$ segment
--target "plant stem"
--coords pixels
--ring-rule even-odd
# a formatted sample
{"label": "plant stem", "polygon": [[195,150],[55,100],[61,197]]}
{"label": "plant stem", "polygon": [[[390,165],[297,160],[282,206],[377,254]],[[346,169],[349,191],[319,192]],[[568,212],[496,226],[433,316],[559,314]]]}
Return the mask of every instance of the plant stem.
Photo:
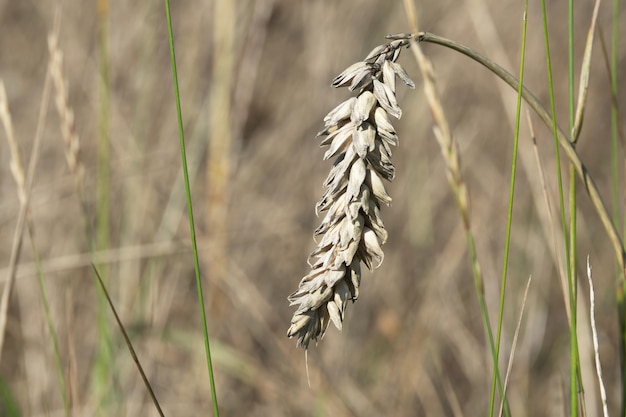
{"label": "plant stem", "polygon": [[174,44],[169,0],[165,0],[165,7],[168,30],[168,34],[175,99],[180,143],[180,148],[183,170],[188,212],[191,239],[198,298],[202,324],[205,353],[210,383],[213,409],[213,413],[215,417],[219,417],[219,413],[210,348],[202,286],[196,238],[188,171],[181,107]]}
{"label": "plant stem", "polygon": [[[576,212],[577,208],[576,199],[576,185],[575,170],[570,161],[570,198],[569,202],[570,216],[569,240],[570,244],[570,256],[567,261],[569,265],[569,279],[570,309],[571,313],[570,318],[570,415],[574,417],[578,416],[578,392],[583,393],[582,380],[580,376],[580,364],[578,348],[577,327],[577,284],[576,261],[577,255]],[[574,61],[574,9],[573,0],[568,0],[568,78],[569,124],[570,139],[575,147],[577,139],[574,135],[575,113]]]}
{"label": "plant stem", "polygon": [[[619,119],[618,102],[617,98],[618,90],[618,53],[620,0],[613,0],[612,36],[611,65],[611,92],[613,97],[611,111],[612,158],[613,176],[614,204],[613,203],[614,211],[613,215],[615,223],[615,227],[618,227],[619,220],[618,185],[618,143],[619,131],[618,127]],[[621,416],[626,416],[626,301],[625,297],[626,287],[626,282],[622,279],[617,285],[616,291],[617,297],[618,309],[620,364],[622,390],[621,391]],[[626,221],[623,226],[626,233]]]}
{"label": "plant stem", "polygon": [[[496,341],[495,360],[499,361],[500,348],[505,299],[511,234],[513,213],[513,205],[514,199],[519,137],[523,81],[525,62],[527,23],[528,0],[526,0],[523,16],[522,31],[522,42],[521,46],[519,72],[520,76],[518,86],[515,129],[514,136],[513,157],[512,155],[509,201],[507,217],[507,224],[504,253],[503,266],[501,281],[500,297]],[[495,402],[496,380],[496,376],[497,369],[495,366],[492,377],[492,381],[489,416],[493,416]]]}
{"label": "plant stem", "polygon": [[[565,133],[557,125],[557,138],[560,145],[572,163],[586,190],[609,238],[616,256],[621,271],[624,272],[624,267],[626,256],[622,242],[612,222],[595,182]],[[437,44],[449,48],[465,55],[484,66],[513,88],[517,88],[518,80],[502,67],[473,50],[454,41],[426,32],[421,32],[416,35],[416,41]],[[527,88],[523,86],[522,97],[548,127],[552,129],[554,125],[550,115],[541,103]]]}

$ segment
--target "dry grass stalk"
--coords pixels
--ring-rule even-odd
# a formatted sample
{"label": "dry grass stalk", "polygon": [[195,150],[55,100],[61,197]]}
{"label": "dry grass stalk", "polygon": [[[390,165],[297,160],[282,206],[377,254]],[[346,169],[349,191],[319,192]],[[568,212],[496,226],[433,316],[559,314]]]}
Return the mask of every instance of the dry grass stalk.
{"label": "dry grass stalk", "polygon": [[518,345],[518,339],[524,313],[529,290],[532,279],[532,276],[529,276],[522,300],[519,316],[515,330],[513,340],[511,346],[511,351],[508,359],[508,363],[506,372],[505,376],[503,393],[502,398],[500,402],[500,406],[498,416],[501,417],[504,411],[504,401],[508,386],[511,374],[513,362],[517,345]]}
{"label": "dry grass stalk", "polygon": [[10,115],[4,82],[0,79],[0,120],[4,127],[11,155],[10,168],[12,174],[17,184],[18,190],[18,196],[21,203],[23,203],[25,199],[25,181],[24,170],[21,162],[21,158],[18,146],[14,134],[11,115]]}
{"label": "dry grass stalk", "polygon": [[[229,262],[229,243],[230,239],[229,220],[229,210],[233,129],[231,124],[232,116],[232,94],[235,69],[235,47],[237,6],[233,0],[217,0],[215,4],[213,35],[213,46],[215,51],[212,64],[213,72],[209,100],[209,139],[206,171],[207,187],[207,229],[209,230],[211,262],[207,268],[209,281],[218,282],[226,278]],[[227,299],[218,285],[209,294],[210,303],[215,313],[222,314],[225,310]]]}
{"label": "dry grass stalk", "polygon": [[409,35],[391,36],[392,41],[374,48],[364,60],[351,66],[333,80],[332,87],[349,86],[349,91],[358,91],[357,95],[341,103],[324,118],[325,127],[317,136],[325,136],[320,145],[329,147],[324,156],[325,160],[336,157],[334,164],[324,184],[326,191],[316,206],[316,212],[328,212],[314,234],[323,236],[309,258],[312,271],[301,280],[298,290],[289,296],[290,303],[297,306],[287,336],[297,338],[297,345],[306,349],[311,341],[323,337],[330,321],[341,331],[347,302],[358,299],[362,261],[370,270],[381,265],[384,256],[381,246],[387,240],[387,232],[380,216],[380,206],[392,202],[383,185],[383,179],[390,181],[394,178],[395,169],[391,161],[391,146],[397,146],[398,137],[389,119],[389,115],[400,119],[402,112],[396,100],[396,76],[413,89],[414,84],[405,71],[396,61],[402,48],[409,45]]}
{"label": "dry grass stalk", "polygon": [[564,249],[559,246],[559,241],[558,237],[561,232],[560,227],[555,220],[546,181],[544,166],[540,157],[533,125],[528,111],[527,118],[530,131],[530,137],[532,141],[534,154],[537,165],[539,175],[538,175],[541,185],[546,206],[552,239],[552,244],[557,267],[559,272],[559,280],[566,310],[568,321],[570,321],[571,313],[569,299],[567,293],[567,286],[563,256]]}
{"label": "dry grass stalk", "polygon": [[436,138],[438,142],[447,167],[447,179],[454,193],[458,208],[466,231],[470,231],[469,206],[469,197],[466,185],[461,175],[460,162],[460,157],[457,143],[452,136],[439,95],[437,91],[435,72],[431,62],[423,53],[418,43],[412,39],[410,47],[415,57],[424,79],[424,92],[430,108],[435,125],[433,129]]}
{"label": "dry grass stalk", "polygon": [[54,86],[56,91],[56,105],[61,121],[61,127],[65,148],[66,159],[71,172],[75,179],[79,192],[82,191],[83,167],[80,161],[80,145],[79,138],[75,130],[74,113],[69,104],[69,90],[66,81],[63,76],[63,56],[58,47],[58,37],[52,33],[48,38],[48,43],[50,58],[50,69]]}
{"label": "dry grass stalk", "polygon": [[592,277],[592,268],[590,263],[589,256],[587,256],[587,274],[589,286],[590,308],[590,324],[592,332],[593,349],[599,388],[601,397],[603,413],[603,417],[609,417],[609,414],[607,404],[607,396],[602,374],[602,371],[599,352],[598,334],[595,319],[595,295]]}
{"label": "dry grass stalk", "polygon": [[591,59],[594,39],[595,30],[600,4],[600,0],[596,0],[594,6],[591,23],[588,31],[581,71],[579,85],[579,91],[575,115],[575,119],[570,138],[575,143],[577,142],[582,126],[589,83]]}
{"label": "dry grass stalk", "polygon": [[11,152],[11,161],[10,165],[12,173],[18,185],[18,194],[20,201],[20,210],[11,248],[11,252],[6,282],[0,300],[0,359],[3,350],[6,328],[8,320],[9,299],[14,285],[17,265],[21,250],[22,244],[22,234],[25,224],[28,199],[25,192],[24,172],[21,164],[18,147],[13,133],[12,120],[9,110],[4,83],[0,80],[0,120],[3,124]]}
{"label": "dry grass stalk", "polygon": [[[9,300],[16,277],[17,266],[21,251],[23,232],[27,222],[27,214],[30,192],[35,174],[43,135],[43,128],[47,113],[50,84],[50,71],[47,71],[45,80],[35,139],[31,151],[30,160],[26,177],[22,166],[18,148],[16,143],[4,85],[0,82],[2,88],[0,100],[0,120],[4,125],[12,155],[11,170],[18,185],[18,195],[20,202],[20,207],[12,243],[9,264],[6,281],[0,301],[0,360],[3,349],[8,313]],[[55,33],[58,33],[58,23],[55,27]],[[32,239],[32,225],[29,230]],[[36,247],[33,239],[33,247]]]}

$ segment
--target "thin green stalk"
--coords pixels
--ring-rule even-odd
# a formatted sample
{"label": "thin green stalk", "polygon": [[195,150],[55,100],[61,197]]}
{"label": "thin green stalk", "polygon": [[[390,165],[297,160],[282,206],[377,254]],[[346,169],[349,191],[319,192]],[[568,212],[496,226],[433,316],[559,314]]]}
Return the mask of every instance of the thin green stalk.
{"label": "thin green stalk", "polygon": [[492,330],[486,301],[484,293],[484,288],[482,274],[478,262],[474,239],[471,230],[466,230],[466,237],[469,255],[476,291],[478,296],[479,306],[484,327],[486,331],[493,363],[494,365],[494,371],[493,375],[495,383],[492,387],[492,391],[490,399],[490,416],[493,416],[493,412],[495,399],[495,386],[497,386],[499,394],[503,397],[502,401],[505,417],[511,417],[510,408],[506,396],[499,369],[499,365],[497,357],[496,347]]}
{"label": "thin green stalk", "polygon": [[[97,237],[96,250],[107,250],[110,244],[109,240],[110,182],[110,133],[109,122],[110,92],[108,38],[108,0],[98,0],[98,40],[99,62],[99,91],[98,124],[98,145],[97,168],[97,220],[96,229]],[[109,266],[105,265],[98,266],[104,277],[108,275],[105,270]]]}
{"label": "thin green stalk", "polygon": [[565,216],[565,208],[563,186],[561,171],[560,153],[558,135],[558,125],[556,121],[556,116],[554,92],[551,59],[546,8],[545,4],[545,0],[542,0],[542,11],[544,34],[544,38],[546,53],[547,71],[550,101],[551,121],[551,127],[553,132],[557,172],[557,178],[559,193],[559,209],[566,257],[567,277],[571,276],[570,271],[571,265],[569,261],[570,257],[569,252],[570,248]]}
{"label": "thin green stalk", "polygon": [[576,177],[574,167],[570,163],[570,197],[569,201],[570,213],[570,258],[568,261],[570,264],[568,282],[568,287],[570,310],[570,397],[571,417],[576,417],[578,414],[578,399],[580,392],[581,398],[581,402],[584,403],[582,396],[583,392],[582,380],[580,370],[580,361],[578,345],[577,328],[577,303],[578,293],[577,288],[576,265],[577,251],[576,247],[577,225],[576,219],[577,215],[576,198]]}
{"label": "thin green stalk", "polygon": [[621,393],[621,416],[626,416],[626,283],[623,279],[617,283],[617,295],[619,327],[620,351],[620,372],[622,388]]}
{"label": "thin green stalk", "polygon": [[[560,213],[564,244],[567,274],[570,329],[570,355],[571,361],[570,372],[570,410],[576,414],[578,409],[577,380],[579,359],[578,352],[576,328],[576,298],[572,288],[576,288],[575,275],[575,255],[572,257],[572,251],[575,247],[575,234],[576,226],[575,221],[576,215],[575,197],[576,193],[575,186],[575,178],[572,174],[574,170],[573,165],[570,165],[570,234],[566,225],[564,196],[561,172],[560,152],[559,151],[554,92],[548,29],[545,0],[542,0],[542,12],[544,31],[544,38],[546,50],[546,56],[552,118],[552,123],[555,151],[557,163],[557,178],[559,186],[559,193]],[[573,130],[574,118],[573,105],[570,105],[570,134]],[[569,68],[574,68],[572,62]],[[572,98],[569,103],[574,103]],[[571,83],[573,89],[573,77]]]}
{"label": "thin green stalk", "polygon": [[[11,153],[12,160],[11,165],[15,170],[13,175],[16,182],[19,200],[23,204],[29,200],[30,192],[34,178],[35,167],[39,158],[43,131],[48,109],[51,84],[51,75],[50,66],[48,66],[46,73],[37,125],[37,129],[30,157],[27,175],[25,179],[19,148],[11,145],[16,143],[12,126],[12,121],[9,110],[4,83],[0,79],[0,118],[5,129]],[[66,417],[70,416],[69,403],[61,358],[59,351],[57,335],[53,325],[46,291],[43,279],[41,260],[37,243],[34,234],[34,229],[30,209],[25,206],[25,224],[30,240],[35,265],[37,269],[37,276],[41,298],[44,309],[44,315],[52,344],[53,355],[60,392]],[[58,33],[58,19],[56,19],[54,33]],[[11,284],[7,284],[6,289]]]}
{"label": "thin green stalk", "polygon": [[[611,169],[613,201],[613,216],[615,227],[619,227],[620,223],[620,216],[619,191],[620,190],[618,165],[619,145],[618,119],[619,115],[617,105],[618,81],[617,75],[618,67],[618,50],[619,28],[619,0],[613,0],[613,7],[612,36],[612,46],[610,68],[610,76],[612,100],[611,111]],[[624,231],[626,234],[626,221],[624,221]]]}
{"label": "thin green stalk", "polygon": [[66,417],[70,416],[69,400],[67,388],[64,376],[64,370],[61,359],[57,335],[53,325],[48,300],[47,293],[44,281],[41,261],[38,247],[34,237],[34,232],[30,218],[27,221],[27,229],[31,242],[31,246],[35,263],[37,270],[37,279],[41,298],[44,309],[44,314],[50,337],[52,344],[53,354],[59,387]]}
{"label": "thin green stalk", "polygon": [[574,81],[575,83],[574,74],[574,11],[573,0],[568,0],[568,82],[569,104],[569,122],[570,134],[573,140],[572,133],[575,121],[575,92]]}
{"label": "thin green stalk", "polygon": [[[485,297],[483,279],[470,224],[469,207],[469,198],[467,188],[460,173],[460,159],[458,153],[458,147],[453,140],[440,100],[436,91],[434,73],[431,63],[423,54],[417,43],[412,43],[411,48],[424,78],[424,91],[430,107],[436,125],[435,134],[447,164],[447,177],[455,198],[463,224],[466,236],[471,267],[482,319],[486,334],[495,371],[495,379],[502,399],[505,416],[510,417],[510,409],[506,397],[499,370],[499,365],[496,355],[495,343]],[[405,8],[410,22],[417,33],[417,22],[416,11],[412,1],[405,0]],[[415,41],[420,41],[419,36]]]}
{"label": "thin green stalk", "polygon": [[[514,139],[513,153],[511,165],[511,172],[509,202],[507,217],[507,224],[501,284],[496,341],[495,356],[496,363],[499,362],[504,305],[505,301],[506,288],[512,223],[515,186],[520,126],[522,98],[523,80],[525,65],[526,39],[527,27],[528,0],[526,0],[524,9],[522,27],[522,42],[520,56],[519,78]],[[494,415],[497,368],[495,366],[492,377],[491,395],[490,400],[490,416]]]}
{"label": "thin green stalk", "polygon": [[168,36],[171,59],[171,64],[177,116],[180,144],[180,148],[184,177],[190,231],[193,255],[198,297],[202,324],[206,358],[210,382],[213,410],[214,417],[219,417],[219,413],[210,348],[201,278],[197,247],[194,221],[187,163],[182,116],[175,53],[169,0],[165,0],[165,8],[168,31]]}
{"label": "thin green stalk", "polygon": [[[602,223],[613,247],[618,265],[623,275],[626,256],[621,239],[609,215],[595,182],[580,158],[568,136],[557,126],[553,116],[547,111],[539,101],[528,89],[524,87],[522,93],[524,99],[548,127],[552,129],[555,134],[557,143],[565,152],[581,180]],[[518,80],[499,65],[469,48],[450,40],[429,33],[421,32],[416,37],[417,41],[433,43],[450,48],[467,56],[484,66],[513,88],[517,88]],[[626,290],[626,282],[622,276],[621,280],[618,284],[617,289],[618,310],[621,319],[626,317],[626,309],[624,305],[624,297]],[[620,333],[623,341],[626,340],[626,330],[625,321],[620,323]],[[569,244],[565,248],[569,253]],[[569,269],[570,263],[566,262]],[[561,208],[563,205],[561,196]],[[564,219],[562,214],[562,224]]]}
{"label": "thin green stalk", "polygon": [[[109,74],[108,29],[109,4],[108,0],[98,0],[97,6],[98,26],[98,67],[99,71],[98,84],[99,97],[98,102],[97,200],[95,250],[105,250],[109,248],[109,217],[110,199],[109,192],[110,186],[109,182],[110,172],[109,97],[110,93]],[[107,409],[112,401],[116,403],[119,411],[120,401],[110,383],[115,365],[114,361],[112,337],[108,326],[107,313],[108,307],[103,292],[97,289],[97,310],[98,344],[97,354],[94,366],[94,380],[98,404],[105,404],[105,414],[112,411]],[[102,275],[106,278],[109,274],[107,264],[99,265]]]}
{"label": "thin green stalk", "polygon": [[[43,277],[43,271],[39,251],[34,234],[34,229],[32,221],[29,217],[26,226],[30,237],[37,273],[38,284],[40,289],[40,294],[44,308],[44,314],[52,344],[55,364],[58,382],[64,408],[65,415],[69,417],[70,413],[69,397],[66,383],[64,370],[61,359],[57,334],[54,328],[50,311],[47,294]],[[35,144],[31,152],[30,162],[28,168],[27,183],[32,184],[35,169],[30,166],[37,161],[41,144],[40,136],[44,130],[44,120],[46,119],[49,105],[49,97],[52,84],[51,79],[50,67],[48,67],[44,84],[42,96],[42,105],[40,110]],[[57,36],[60,22],[58,16],[55,20],[54,32]],[[27,186],[23,193],[27,194],[30,186]]]}
{"label": "thin green stalk", "polygon": [[20,417],[19,405],[15,397],[12,393],[9,385],[0,374],[0,402],[2,405],[2,411],[6,417]]}
{"label": "thin green stalk", "polygon": [[[617,104],[618,90],[618,64],[619,18],[620,10],[619,6],[620,0],[613,0],[612,36],[611,67],[611,92],[613,97],[611,111],[612,160],[613,186],[613,214],[616,227],[619,221],[619,192],[618,169],[619,113]],[[621,396],[621,416],[626,416],[626,300],[625,296],[626,290],[626,283],[624,279],[623,271],[618,271],[617,297],[620,350],[620,354]],[[623,230],[626,235],[626,221],[624,221]]]}
{"label": "thin green stalk", "polygon": [[[570,256],[566,259],[569,264],[568,273],[568,288],[570,304],[570,415],[574,417],[578,416],[578,392],[582,392],[582,381],[579,377],[580,364],[578,348],[577,329],[577,298],[576,259],[577,255],[576,242],[576,217],[577,206],[576,201],[576,179],[574,167],[570,163],[570,197],[569,201],[570,223],[569,231],[570,243]],[[569,125],[570,137],[575,147],[577,138],[573,135],[575,120],[575,98],[574,75],[574,7],[573,0],[568,0],[568,79]]]}
{"label": "thin green stalk", "polygon": [[[56,34],[49,37],[50,69],[54,86],[57,93],[57,110],[61,119],[61,130],[65,147],[66,161],[74,179],[75,188],[80,207],[82,222],[89,254],[92,259],[96,246],[96,237],[93,232],[93,228],[90,222],[89,209],[85,195],[83,184],[83,166],[79,157],[80,142],[73,123],[74,114],[68,102],[68,89],[63,74],[63,65],[62,54],[58,47],[58,38]],[[91,381],[94,385],[96,408],[100,409],[102,399],[108,397],[111,390],[108,385],[108,381],[115,377],[110,369],[98,365],[107,361],[101,360],[99,356],[94,367],[91,373]],[[102,350],[106,354],[112,351],[111,339],[108,332],[104,315],[99,315],[98,319],[99,335],[99,355]],[[99,293],[98,297],[103,297],[103,294]],[[110,343],[102,343],[107,341]]]}

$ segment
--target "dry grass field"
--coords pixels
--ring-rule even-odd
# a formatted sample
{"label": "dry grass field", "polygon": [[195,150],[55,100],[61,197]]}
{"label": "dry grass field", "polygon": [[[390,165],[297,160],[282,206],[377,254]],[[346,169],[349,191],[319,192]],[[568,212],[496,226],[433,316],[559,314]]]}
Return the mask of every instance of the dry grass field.
{"label": "dry grass field", "polygon": [[[487,416],[492,367],[473,280],[464,230],[446,175],[446,165],[432,130],[433,124],[417,62],[408,50],[398,60],[416,83],[415,91],[397,82],[402,119],[393,121],[401,143],[394,150],[395,180],[386,186],[393,203],[380,209],[389,235],[383,264],[372,272],[364,270],[358,302],[349,305],[341,334],[331,325],[323,340],[308,347],[309,388],[304,351],[285,336],[295,309],[286,300],[310,269],[305,260],[316,244],[312,236],[320,221],[314,209],[333,161],[324,161],[316,134],[323,126],[323,116],[352,93],[330,87],[332,79],[394,33],[411,31],[402,1],[209,0],[172,2],[172,17],[193,202],[219,408],[223,416]],[[25,234],[9,306],[0,366],[0,416],[157,416],[110,310],[100,302],[90,261],[98,265],[158,399],[167,416],[195,416],[212,414],[183,183],[164,3],[65,0],[60,3],[58,43],[74,124],[56,110],[60,94],[53,82],[30,200],[30,233]],[[539,173],[544,170],[553,214],[558,225],[555,151],[551,131],[532,116],[541,165],[537,161],[523,110],[500,364],[506,370],[527,280],[532,277],[507,391],[513,416],[557,416],[569,414],[569,330],[552,228]],[[471,221],[493,327],[496,322],[502,272],[517,93],[470,59],[433,44],[421,45],[433,63],[446,115],[460,150],[461,170],[471,198]],[[622,410],[614,251],[582,185],[578,191],[579,346],[588,417],[602,415],[591,341],[585,258],[589,255],[593,268],[600,353],[611,416]],[[50,55],[47,38],[55,31],[55,2],[0,0],[0,73],[24,170],[34,144]],[[416,1],[421,29],[464,43],[518,74],[523,2],[510,0]],[[587,109],[577,149],[611,208],[611,88],[598,33],[594,44]],[[11,166],[12,157],[3,127],[0,138],[0,281],[6,286],[20,200]],[[547,2],[558,121],[567,127],[567,3]],[[529,2],[525,84],[549,107],[541,3]],[[575,63],[577,81],[594,2],[575,1]],[[79,141],[83,196],[76,191],[76,173],[68,167],[63,126],[71,126]],[[36,273],[38,253],[61,361],[58,373]],[[603,2],[597,24],[610,49],[612,4]],[[623,213],[624,149],[618,148],[619,210]],[[63,406],[60,375],[69,394],[69,413]],[[620,14],[620,39],[626,39],[626,15]],[[626,69],[626,47],[620,45],[619,66]],[[562,155],[562,173],[568,183],[567,159]],[[109,337],[102,337],[101,317],[106,319]],[[626,71],[619,72],[618,83],[626,86]],[[626,106],[623,87],[617,102]]]}

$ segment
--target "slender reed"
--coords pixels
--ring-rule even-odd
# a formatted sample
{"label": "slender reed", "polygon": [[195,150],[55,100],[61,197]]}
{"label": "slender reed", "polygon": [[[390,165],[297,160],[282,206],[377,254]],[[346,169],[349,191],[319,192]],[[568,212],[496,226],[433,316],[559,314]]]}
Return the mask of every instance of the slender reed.
{"label": "slender reed", "polygon": [[[109,0],[97,0],[97,40],[98,62],[98,124],[96,182],[96,206],[95,243],[93,250],[107,250],[110,246],[110,141],[109,114],[110,104],[109,59],[108,34]],[[98,404],[114,405],[120,407],[119,392],[108,383],[114,375],[115,363],[112,338],[107,319],[107,313],[108,307],[105,295],[98,286],[96,308],[98,335],[98,343],[96,356],[92,371],[92,380],[94,384],[94,393]],[[109,275],[109,266],[101,263],[98,267],[106,284],[110,286]]]}
{"label": "slender reed", "polygon": [[[30,198],[27,193],[20,202],[20,208],[15,231],[13,237],[9,262],[9,267],[8,276],[2,294],[0,301],[0,360],[4,344],[8,316],[9,302],[12,291],[15,281],[17,266],[21,253],[23,239],[22,238],[26,222],[27,211]],[[12,169],[17,165],[13,164]]]}
{"label": "slender reed", "polygon": [[[81,159],[80,150],[80,141],[75,126],[74,112],[69,102],[69,89],[63,74],[63,55],[58,45],[58,37],[52,34],[48,39],[48,44],[50,56],[52,81],[56,92],[56,107],[59,115],[66,159],[71,174],[74,180],[75,189],[80,206],[85,237],[91,261],[97,244],[97,237],[91,224],[84,188],[84,166]],[[106,301],[103,294],[98,292],[98,338],[97,357],[91,375],[98,404],[107,404],[114,400],[117,408],[121,407],[119,396],[112,392],[110,382],[114,375],[111,371],[113,360],[113,345],[105,315]]]}
{"label": "slender reed", "polygon": [[[572,309],[570,331],[572,339],[571,348],[572,375],[575,370],[575,381],[571,382],[573,396],[575,390],[580,399],[581,407],[586,411],[586,405],[580,359],[578,332],[576,326],[576,311],[578,295],[577,264],[577,213],[576,190],[577,190],[575,169],[570,161],[570,229],[571,279],[570,279],[573,296],[571,301]],[[570,139],[575,147],[582,127],[588,89],[594,37],[600,4],[600,0],[596,0],[586,41],[579,83],[578,99],[574,108],[575,99],[573,85],[573,78],[570,82]],[[573,67],[573,41],[572,39],[569,53],[570,57],[570,66]],[[572,21],[569,35],[573,40],[573,11],[571,15]],[[572,401],[571,410],[575,409],[574,401]],[[574,77],[572,68],[569,76]],[[573,9],[573,4],[570,0],[570,5]]]}
{"label": "slender reed", "polygon": [[107,250],[110,246],[109,237],[110,185],[110,129],[109,125],[110,97],[108,30],[109,4],[108,0],[98,0],[98,31],[99,73],[98,144],[97,185],[97,250]]}
{"label": "slender reed", "polygon": [[[570,413],[571,417],[577,417],[579,410],[579,399],[583,410],[585,411],[583,382],[581,374],[578,342],[577,317],[578,293],[577,276],[577,186],[575,169],[570,160],[569,167],[569,240],[570,246],[568,262],[569,266],[568,286],[569,300],[571,312],[569,329],[570,333]],[[569,132],[572,145],[576,147],[576,141],[574,125],[575,112],[574,107],[575,103],[574,76],[574,0],[568,0],[568,94]]]}
{"label": "slender reed", "polygon": [[[51,55],[48,65],[48,69],[42,95],[41,105],[37,124],[37,128],[29,162],[28,170],[26,176],[24,197],[21,202],[15,231],[11,248],[11,252],[7,274],[7,278],[0,303],[0,360],[2,353],[6,328],[9,298],[16,277],[17,265],[21,253],[23,231],[26,224],[26,219],[32,186],[39,158],[44,127],[47,114],[50,89],[50,79],[54,62]],[[52,36],[55,37],[58,30],[58,17],[57,17],[54,31]]]}
{"label": "slender reed", "polygon": [[[29,210],[26,213],[26,227],[30,240],[33,253],[34,261],[37,270],[36,274],[47,327],[52,346],[52,350],[61,397],[64,407],[65,415],[69,417],[69,407],[68,396],[60,354],[57,335],[52,320],[48,299],[46,287],[44,281],[39,249],[34,236],[34,227]],[[21,162],[21,156],[14,135],[12,122],[3,81],[0,79],[0,119],[5,129],[11,153],[11,170],[17,186],[18,197],[21,204],[25,204],[27,191],[26,180]],[[42,105],[46,107],[45,113],[47,113],[50,89],[50,72],[48,67],[46,75],[42,97]],[[39,153],[39,144],[31,151]],[[31,162],[36,156],[31,154]]]}
{"label": "slender reed", "polygon": [[[558,143],[558,138],[552,70],[547,16],[545,0],[542,0],[542,14],[547,67],[548,71],[548,84],[550,95],[550,102],[552,117],[552,128],[556,160],[556,170],[559,192],[559,203],[561,223],[564,244],[567,275],[567,294],[564,294],[566,309],[568,313],[570,340],[570,410],[578,411],[578,400],[576,390],[579,371],[578,339],[576,332],[576,289],[576,262],[575,258],[576,244],[576,189],[573,165],[570,163],[570,224],[569,233],[566,225],[564,196],[561,170],[560,153]],[[571,37],[568,42],[571,48],[572,42]],[[573,147],[575,147],[575,141],[571,141]],[[568,132],[573,133],[571,126]]]}
{"label": "slender reed", "polygon": [[[484,289],[484,281],[477,253],[470,221],[470,203],[467,187],[461,175],[458,146],[452,135],[436,88],[435,73],[431,63],[423,53],[415,38],[410,45],[424,80],[424,91],[435,122],[434,132],[439,144],[447,166],[448,181],[454,194],[465,232],[476,293],[478,300],[482,320],[490,350],[493,368],[492,391],[490,397],[490,416],[493,416],[495,401],[495,387],[497,383],[502,401],[505,415],[510,417],[510,410],[502,382],[499,368],[498,351],[491,326]],[[414,32],[418,34],[418,26],[417,11],[413,1],[405,0],[404,5],[409,22]]]}
{"label": "slender reed", "polygon": [[[563,184],[561,169],[561,162],[558,133],[558,125],[556,121],[555,96],[554,98],[553,78],[547,16],[545,0],[542,0],[542,17],[544,37],[548,82],[550,100],[551,122],[551,129],[553,134],[556,164],[556,175],[559,193],[559,210],[561,226],[565,251],[565,261],[567,272],[567,281],[569,281],[571,265],[569,252],[570,248],[568,230],[566,226]],[[570,320],[572,306],[567,298],[565,301],[568,313],[568,320]]]}
{"label": "slender reed", "polygon": [[[624,314],[623,299],[623,290],[626,285],[624,278],[624,270],[625,254],[623,244],[610,217],[596,185],[576,151],[568,136],[559,128],[554,120],[532,93],[525,88],[521,92],[526,101],[548,127],[553,128],[558,143],[569,158],[573,168],[580,178],[591,200],[612,244],[620,271],[617,287],[617,295],[618,311],[620,315],[620,327],[623,339],[625,334],[621,319]],[[480,63],[502,79],[514,89],[517,81],[512,75],[495,63],[472,50],[455,42],[427,33],[421,33],[416,36],[419,41],[435,43],[455,50],[467,56]],[[575,381],[571,386],[576,386],[572,395],[577,398],[572,401],[571,408],[578,409],[578,389],[582,390],[580,383],[580,367],[574,364],[575,359],[578,364],[577,340],[571,340],[573,377]],[[572,304],[574,299],[570,297],[571,316],[575,315]],[[570,249],[569,243],[566,243],[566,252]],[[571,261],[565,262],[570,267]],[[585,398],[581,395],[581,402]],[[569,255],[565,258],[570,260]],[[566,242],[570,241],[566,237]]]}
{"label": "slender reed", "polygon": [[1,121],[5,131],[11,156],[10,165],[10,169],[17,186],[18,196],[20,203],[23,203],[25,199],[25,178],[19,150],[13,129],[12,118],[9,109],[4,82],[0,78],[0,121]]}
{"label": "slender reed", "polygon": [[[618,201],[619,197],[618,184],[618,166],[617,159],[619,154],[617,150],[620,136],[620,117],[617,96],[618,98],[619,50],[619,30],[620,0],[613,0],[613,9],[610,75],[612,101],[611,112],[612,173],[613,178],[614,212],[613,214],[616,228],[619,223],[619,205]],[[620,415],[626,416],[626,280],[622,279],[618,280],[616,291],[618,306],[620,374],[622,383],[620,398],[621,402]],[[622,231],[626,234],[626,220],[622,219]],[[621,271],[618,271],[617,277],[621,277]],[[623,131],[621,137],[623,144]],[[626,217],[626,212],[621,215]]]}
{"label": "slender reed", "polygon": [[[496,344],[495,363],[499,362],[502,328],[503,321],[509,257],[513,212],[513,204],[514,200],[517,165],[521,112],[523,80],[525,68],[526,44],[528,5],[528,0],[524,4],[524,9],[522,21],[522,28],[519,73],[519,81],[517,89],[517,99],[513,152],[511,166],[511,174],[509,192],[509,199],[503,265],[500,292],[500,297],[497,327]],[[494,366],[492,378],[492,382],[490,402],[490,416],[493,416],[495,401],[495,395],[498,367]]]}
{"label": "slender reed", "polygon": [[213,413],[215,417],[219,417],[219,411],[216,392],[209,340],[203,294],[195,229],[187,163],[184,133],[182,118],[176,61],[169,0],[165,0],[164,4],[168,30],[168,37],[176,108],[179,134],[179,139],[184,178],[190,230],[197,290],[199,304],[202,324],[203,335],[207,365],[210,383],[213,409]]}

